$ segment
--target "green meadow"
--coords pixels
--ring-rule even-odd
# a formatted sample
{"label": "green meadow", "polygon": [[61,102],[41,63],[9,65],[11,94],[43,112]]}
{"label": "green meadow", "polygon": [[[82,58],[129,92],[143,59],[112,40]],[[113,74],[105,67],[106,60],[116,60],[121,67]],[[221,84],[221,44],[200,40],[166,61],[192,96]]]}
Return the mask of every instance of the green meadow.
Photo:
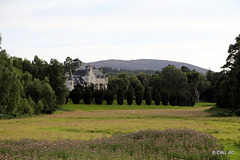
{"label": "green meadow", "polygon": [[51,115],[43,115],[18,119],[0,120],[0,140],[9,139],[14,139],[27,138],[52,140],[63,139],[76,139],[87,140],[105,137],[109,137],[115,133],[126,133],[135,132],[144,129],[156,129],[160,130],[167,129],[184,129],[184,128],[197,130],[205,133],[209,133],[218,139],[220,143],[224,146],[226,151],[234,151],[234,155],[229,155],[230,159],[240,159],[240,119],[237,117],[213,117],[208,113],[204,111],[214,105],[213,103],[198,103],[193,107],[152,105],[148,106],[143,104],[139,106],[135,104],[128,106],[125,101],[123,105],[117,105],[115,101],[113,105],[105,105],[107,104],[98,105],[94,104],[88,105],[83,104],[75,105],[70,102],[67,104],[60,107],[63,109],[60,109]]}

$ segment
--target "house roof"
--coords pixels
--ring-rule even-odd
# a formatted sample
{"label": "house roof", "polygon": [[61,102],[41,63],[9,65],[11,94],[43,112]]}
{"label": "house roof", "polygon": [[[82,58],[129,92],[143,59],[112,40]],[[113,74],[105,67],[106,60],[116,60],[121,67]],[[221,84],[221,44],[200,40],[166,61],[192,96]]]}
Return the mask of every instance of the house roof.
{"label": "house roof", "polygon": [[85,76],[89,70],[90,69],[80,69],[76,71],[75,74],[76,75]]}
{"label": "house roof", "polygon": [[93,69],[93,71],[95,75],[99,75],[104,74],[100,71],[101,70]]}

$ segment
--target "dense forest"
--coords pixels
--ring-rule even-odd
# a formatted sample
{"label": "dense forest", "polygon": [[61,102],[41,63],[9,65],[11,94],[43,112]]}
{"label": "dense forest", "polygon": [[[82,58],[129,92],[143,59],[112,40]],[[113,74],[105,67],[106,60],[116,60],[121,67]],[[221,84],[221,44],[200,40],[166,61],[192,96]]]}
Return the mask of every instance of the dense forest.
{"label": "dense forest", "polygon": [[1,48],[0,53],[0,114],[8,114],[16,116],[24,114],[32,114],[53,113],[59,104],[64,104],[68,95],[68,88],[64,85],[65,81],[64,72],[65,72],[63,64],[59,62],[55,59],[51,59],[50,63],[47,62],[38,58],[36,55],[31,63],[29,60],[16,57],[9,57],[5,50]]}
{"label": "dense forest", "polygon": [[84,104],[90,104],[94,102],[97,104],[102,104],[103,100],[106,100],[107,104],[111,105],[116,98],[118,104],[122,106],[124,98],[130,106],[135,99],[137,105],[141,105],[144,101],[148,105],[152,105],[152,101],[156,105],[162,104],[163,105],[193,106],[198,101],[216,102],[217,107],[230,109],[239,112],[240,106],[240,50],[240,36],[237,36],[235,44],[231,44],[228,51],[229,55],[224,66],[222,71],[218,73],[209,70],[205,76],[195,70],[191,70],[187,67],[183,66],[179,69],[172,65],[165,66],[161,71],[141,70],[136,71],[122,70],[118,70],[104,67],[105,72],[109,75],[109,80],[108,89],[95,89],[93,84],[84,88],[80,85],[76,85],[74,89],[70,93],[65,85],[66,77],[63,75],[71,69],[74,73],[77,59],[67,57],[63,64],[54,58],[48,63],[37,56],[35,56],[33,61],[16,57],[10,57],[4,49],[0,48],[0,114],[12,115],[35,114],[52,113],[56,110],[58,106],[65,103],[68,97],[72,99],[73,103],[78,104],[83,99]]}

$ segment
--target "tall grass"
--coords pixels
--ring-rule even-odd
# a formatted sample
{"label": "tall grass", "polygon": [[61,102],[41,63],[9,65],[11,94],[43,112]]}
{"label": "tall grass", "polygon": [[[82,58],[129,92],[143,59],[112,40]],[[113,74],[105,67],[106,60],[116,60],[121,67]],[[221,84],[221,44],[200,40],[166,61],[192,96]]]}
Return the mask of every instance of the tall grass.
{"label": "tall grass", "polygon": [[168,129],[164,130],[141,130],[137,132],[121,134],[114,134],[111,138],[106,137],[99,139],[85,141],[87,140],[57,140],[53,141],[45,140],[23,139],[17,140],[0,140],[0,159],[110,159],[108,160],[117,159],[184,159],[188,160],[216,159],[214,160],[223,159],[227,159],[226,155],[222,155],[212,154],[212,151],[225,150],[222,146],[217,143],[217,139],[208,134],[189,129]]}

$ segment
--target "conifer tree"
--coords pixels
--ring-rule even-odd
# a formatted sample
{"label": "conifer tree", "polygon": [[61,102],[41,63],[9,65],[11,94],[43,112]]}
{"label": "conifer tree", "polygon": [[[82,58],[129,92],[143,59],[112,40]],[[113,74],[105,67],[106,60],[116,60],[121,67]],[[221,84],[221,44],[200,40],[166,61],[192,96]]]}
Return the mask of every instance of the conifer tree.
{"label": "conifer tree", "polygon": [[144,92],[145,97],[144,95],[145,99],[147,105],[151,105],[152,102],[150,90],[147,86],[145,89],[145,94]]}
{"label": "conifer tree", "polygon": [[108,105],[112,105],[113,103],[114,96],[112,91],[109,89],[105,92],[104,96],[104,100],[105,99]]}
{"label": "conifer tree", "polygon": [[84,104],[91,104],[92,98],[92,92],[88,87],[84,89],[83,94],[83,98]]}
{"label": "conifer tree", "polygon": [[161,97],[161,96],[159,92],[155,86],[153,89],[153,94],[152,92],[154,103],[155,101],[155,105],[160,105]]}
{"label": "conifer tree", "polygon": [[166,106],[168,105],[169,99],[169,95],[167,91],[163,91],[161,95],[162,104]]}
{"label": "conifer tree", "polygon": [[104,94],[102,89],[98,90],[99,89],[95,89],[93,93],[93,98],[95,99],[95,103],[100,105],[101,104],[102,104]]}
{"label": "conifer tree", "polygon": [[132,86],[130,84],[127,91],[127,95],[126,95],[127,97],[127,101],[128,105],[132,105],[134,98],[134,90]]}
{"label": "conifer tree", "polygon": [[117,93],[117,103],[120,105],[122,105],[124,100],[124,96],[123,89],[120,88]]}
{"label": "conifer tree", "polygon": [[142,104],[143,96],[143,92],[141,87],[139,86],[137,86],[135,96],[136,94],[136,103],[137,105],[141,105]]}

